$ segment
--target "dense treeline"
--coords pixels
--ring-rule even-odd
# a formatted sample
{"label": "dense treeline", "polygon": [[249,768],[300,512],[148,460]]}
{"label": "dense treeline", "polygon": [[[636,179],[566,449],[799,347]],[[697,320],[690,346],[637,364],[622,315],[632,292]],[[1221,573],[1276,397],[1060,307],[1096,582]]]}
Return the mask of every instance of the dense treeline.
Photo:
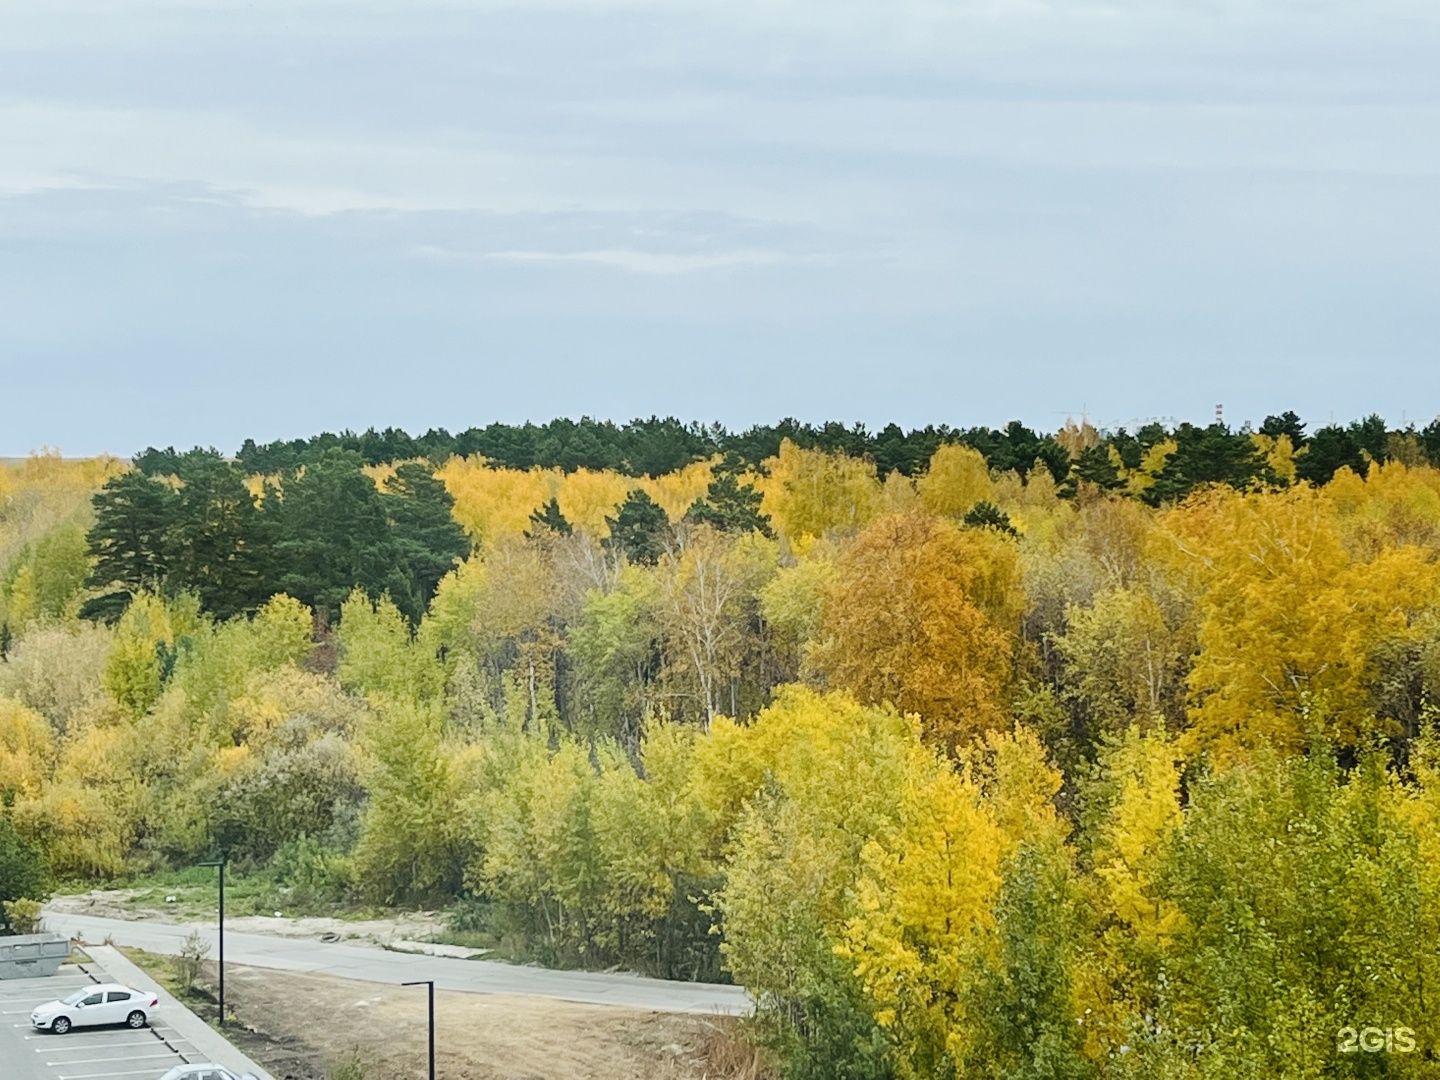
{"label": "dense treeline", "polygon": [[[1130,431],[1098,432],[1086,425],[1071,425],[1052,435],[1039,434],[1016,420],[1002,428],[930,426],[906,431],[892,423],[877,432],[836,422],[815,425],[790,419],[733,433],[722,427],[655,417],[619,425],[609,421],[557,419],[543,424],[493,424],[453,434],[442,428],[413,437],[401,430],[332,433],[259,445],[248,439],[236,454],[236,461],[247,474],[288,473],[334,449],[350,450],[370,466],[424,458],[438,465],[454,456],[482,458],[499,468],[613,471],[629,477],[658,477],[719,455],[739,468],[754,469],[778,454],[781,443],[873,460],[881,481],[893,470],[912,477],[922,473],[937,447],[954,441],[980,451],[993,471],[1026,473],[1041,462],[1059,483],[1090,482],[1109,489],[1123,488],[1122,473],[1139,469],[1146,455],[1168,447],[1168,460],[1147,497],[1152,502],[1184,496],[1197,485],[1208,483],[1244,484],[1274,478],[1258,435],[1272,444],[1283,436],[1296,457],[1297,478],[1325,484],[1341,466],[1363,471],[1368,462],[1440,460],[1440,420],[1418,428],[1389,429],[1378,415],[1345,424],[1326,424],[1307,434],[1307,426],[1293,411],[1268,417],[1257,431],[1182,423],[1170,428],[1155,421]],[[149,473],[176,473],[180,453],[150,448],[136,457],[136,466]]]}
{"label": "dense treeline", "polygon": [[[1239,434],[1215,426],[1109,434],[1070,424],[1051,439],[1063,457],[1026,468],[945,432],[917,465],[883,467],[873,447],[827,449],[784,436],[758,461],[719,447],[657,475],[544,459],[507,464],[481,454],[374,460],[345,444],[257,471],[209,453],[141,455],[141,469],[40,458],[1,473],[5,657],[0,672],[0,866],[46,860],[56,877],[87,881],[225,852],[242,864],[271,866],[292,897],[453,903],[457,922],[549,963],[627,965],[677,978],[734,978],[757,996],[755,1028],[787,1077],[1150,1078],[1429,1076],[1437,1066],[1440,903],[1440,470],[1430,464],[1436,427],[1395,432],[1376,419],[1311,433],[1289,414]],[[1414,1053],[1341,1054],[1341,1029],[1414,1029]],[[322,554],[348,538],[379,546],[383,559]],[[85,605],[120,594],[113,620],[82,618]]]}
{"label": "dense treeline", "polygon": [[[90,535],[90,586],[110,590],[89,600],[82,614],[115,618],[138,590],[194,591],[206,611],[221,618],[254,611],[268,596],[284,591],[333,618],[351,587],[375,597],[386,594],[417,622],[442,575],[469,547],[451,519],[452,498],[435,474],[436,467],[452,491],[466,462],[506,472],[602,475],[613,481],[599,496],[602,511],[607,495],[654,501],[644,487],[615,488],[620,477],[658,479],[703,473],[712,486],[688,508],[687,518],[727,529],[769,528],[758,509],[764,476],[784,445],[870,461],[877,479],[920,477],[942,445],[977,449],[991,473],[1025,476],[1036,466],[1049,470],[1063,498],[1094,490],[1137,496],[1153,506],[1173,502],[1208,484],[1275,487],[1302,481],[1324,485],[1343,467],[1363,476],[1370,465],[1395,460],[1416,464],[1440,457],[1440,423],[1392,432],[1378,416],[1309,433],[1301,419],[1289,412],[1267,418],[1258,430],[1154,424],[1106,433],[1074,423],[1043,438],[1016,421],[1002,429],[929,427],[905,432],[893,423],[873,436],[860,425],[807,425],[791,420],[733,435],[721,428],[654,418],[626,423],[556,420],[543,425],[492,425],[452,435],[440,428],[416,439],[395,428],[257,445],[249,439],[232,462],[213,450],[147,449],[135,457],[136,471],[113,477],[96,499],[97,523]],[[632,517],[653,532],[661,524],[660,507],[624,506],[622,531],[633,530]],[[552,493],[548,528],[569,529],[557,495]],[[384,469],[379,491],[361,473]],[[461,514],[474,540],[483,526]],[[989,503],[966,511],[994,515]],[[984,518],[1004,529],[1004,518]]]}
{"label": "dense treeline", "polygon": [[[733,433],[716,424],[684,423],[676,419],[652,417],[618,425],[609,421],[556,419],[541,425],[495,423],[454,434],[435,428],[414,439],[401,429],[332,434],[259,445],[248,439],[235,456],[247,472],[268,473],[292,470],[333,447],[357,451],[369,465],[423,457],[439,464],[452,456],[480,456],[499,467],[518,469],[542,468],[608,470],[629,476],[660,476],[719,454],[752,469],[777,453],[786,438],[800,447],[873,458],[882,478],[893,469],[908,475],[922,469],[941,442],[961,440],[979,448],[1001,468],[1029,469],[1038,458],[1062,470],[1067,466],[1060,446],[1014,421],[1002,431],[979,427],[966,431],[931,426],[906,432],[893,423],[873,435],[862,426],[830,422],[817,426],[790,419]],[[136,459],[140,468],[167,471],[176,452],[148,450]]]}

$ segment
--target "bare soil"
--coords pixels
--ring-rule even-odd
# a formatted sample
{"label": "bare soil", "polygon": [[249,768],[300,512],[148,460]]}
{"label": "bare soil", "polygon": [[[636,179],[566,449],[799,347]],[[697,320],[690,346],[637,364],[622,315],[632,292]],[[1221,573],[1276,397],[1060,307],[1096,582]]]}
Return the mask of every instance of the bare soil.
{"label": "bare soil", "polygon": [[[567,1003],[514,995],[441,992],[436,993],[438,1075],[448,1080],[766,1080],[761,1057],[743,1042],[736,1020]],[[326,1080],[334,1064],[352,1054],[365,1066],[365,1080],[424,1080],[426,1073],[426,988],[400,988],[337,978],[227,965],[227,1007],[242,1028],[226,1033],[279,1080]]]}

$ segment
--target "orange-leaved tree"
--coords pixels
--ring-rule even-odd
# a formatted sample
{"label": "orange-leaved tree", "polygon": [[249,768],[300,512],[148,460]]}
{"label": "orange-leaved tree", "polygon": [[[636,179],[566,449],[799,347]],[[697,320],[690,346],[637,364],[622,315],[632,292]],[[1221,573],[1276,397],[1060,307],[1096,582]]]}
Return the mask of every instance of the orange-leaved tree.
{"label": "orange-leaved tree", "polygon": [[1018,557],[1014,543],[991,530],[963,529],[942,518],[917,512],[876,519],[841,557],[836,581],[827,589],[822,616],[822,633],[813,655],[814,666],[833,685],[848,689],[868,703],[892,702],[898,709],[920,715],[929,742],[951,749],[969,736],[1004,726],[1002,696],[1011,672],[1013,647],[1021,604]]}

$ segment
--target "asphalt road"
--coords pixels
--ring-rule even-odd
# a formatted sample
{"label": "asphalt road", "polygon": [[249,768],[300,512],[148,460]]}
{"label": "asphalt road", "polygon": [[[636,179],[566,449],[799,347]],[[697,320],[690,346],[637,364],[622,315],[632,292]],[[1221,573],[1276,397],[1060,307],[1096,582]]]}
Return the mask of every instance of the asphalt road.
{"label": "asphalt road", "polygon": [[[262,968],[317,973],[392,985],[407,981],[433,980],[439,989],[467,992],[519,994],[565,1001],[684,1013],[741,1015],[751,1012],[751,1000],[741,987],[713,984],[678,982],[631,975],[559,971],[490,961],[431,957],[358,946],[244,933],[225,933],[226,962]],[[216,925],[170,924],[112,919],[46,912],[45,928],[93,943],[107,941],[167,955],[177,955],[192,930],[210,945],[210,959],[218,958]]]}
{"label": "asphalt road", "polygon": [[172,1029],[161,1014],[154,1019],[150,1028],[135,1031],[125,1027],[79,1028],[63,1036],[32,1030],[28,1016],[36,1006],[64,996],[80,987],[109,980],[103,972],[96,970],[93,977],[80,967],[65,965],[55,977],[0,981],[0,1079],[14,1080],[156,1080],[174,1065],[207,1060]]}

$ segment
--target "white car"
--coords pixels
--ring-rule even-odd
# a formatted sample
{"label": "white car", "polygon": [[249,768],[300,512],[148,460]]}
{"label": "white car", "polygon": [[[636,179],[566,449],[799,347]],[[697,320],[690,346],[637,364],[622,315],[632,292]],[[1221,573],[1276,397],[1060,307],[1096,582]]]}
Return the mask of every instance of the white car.
{"label": "white car", "polygon": [[137,991],[123,985],[110,983],[95,985],[78,990],[67,997],[38,1007],[32,1012],[31,1023],[36,1030],[47,1030],[62,1036],[74,1027],[122,1025],[137,1029],[146,1026],[158,1003],[158,995]]}
{"label": "white car", "polygon": [[257,1080],[252,1074],[237,1075],[224,1067],[213,1063],[201,1063],[176,1066],[164,1074],[161,1080]]}

